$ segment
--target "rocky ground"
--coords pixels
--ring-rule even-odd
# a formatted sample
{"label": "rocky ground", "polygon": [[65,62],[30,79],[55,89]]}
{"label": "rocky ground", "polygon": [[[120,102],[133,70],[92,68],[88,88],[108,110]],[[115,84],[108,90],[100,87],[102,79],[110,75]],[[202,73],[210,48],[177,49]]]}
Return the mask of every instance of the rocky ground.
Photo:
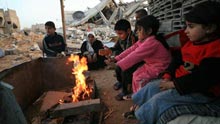
{"label": "rocky ground", "polygon": [[104,124],[136,124],[137,122],[137,120],[132,120],[126,119],[121,115],[125,112],[127,112],[132,104],[132,101],[116,101],[114,97],[121,91],[116,91],[113,89],[113,85],[116,81],[116,79],[114,76],[114,70],[113,70],[99,69],[101,70],[91,71],[91,74],[94,79],[95,79],[99,92],[101,99],[105,104],[107,106],[108,110],[105,114],[108,114],[108,117],[104,116],[107,118],[104,120]]}
{"label": "rocky ground", "polygon": [[0,35],[0,47],[1,51],[4,51],[4,56],[0,55],[0,71],[11,68],[12,67],[21,64],[25,62],[30,61],[37,58],[42,57],[42,52],[38,44],[42,41],[43,37],[43,35],[37,34],[31,32],[31,33],[28,34],[28,36],[23,33],[14,33],[11,35]]}

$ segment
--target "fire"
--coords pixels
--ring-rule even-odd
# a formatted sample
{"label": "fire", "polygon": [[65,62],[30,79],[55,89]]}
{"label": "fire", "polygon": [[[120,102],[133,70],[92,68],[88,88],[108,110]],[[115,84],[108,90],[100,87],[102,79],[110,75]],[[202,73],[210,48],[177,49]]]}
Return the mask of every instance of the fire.
{"label": "fire", "polygon": [[85,57],[81,58],[77,55],[75,55],[71,54],[70,58],[68,60],[73,63],[72,74],[75,75],[75,84],[76,84],[74,88],[73,87],[73,92],[72,96],[73,102],[78,102],[80,97],[83,97],[80,99],[85,99],[86,95],[88,97],[90,97],[90,93],[92,92],[92,89],[87,86],[86,83],[86,78],[83,73],[84,72],[88,70],[87,61]]}

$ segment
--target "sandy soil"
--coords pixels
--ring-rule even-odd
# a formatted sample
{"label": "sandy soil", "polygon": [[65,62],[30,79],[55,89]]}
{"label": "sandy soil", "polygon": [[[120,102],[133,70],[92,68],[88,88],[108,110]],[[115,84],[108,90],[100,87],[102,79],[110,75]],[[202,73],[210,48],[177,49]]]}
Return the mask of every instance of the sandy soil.
{"label": "sandy soil", "polygon": [[95,79],[99,93],[101,99],[108,108],[109,110],[113,110],[112,114],[106,119],[104,120],[104,124],[136,124],[137,122],[137,120],[131,120],[126,119],[121,115],[125,112],[129,111],[130,106],[132,105],[132,101],[118,101],[114,98],[117,94],[121,92],[119,89],[119,91],[115,91],[113,88],[113,84],[116,82],[116,78],[114,76],[114,70],[111,70],[101,69],[99,70],[91,71],[91,77]]}

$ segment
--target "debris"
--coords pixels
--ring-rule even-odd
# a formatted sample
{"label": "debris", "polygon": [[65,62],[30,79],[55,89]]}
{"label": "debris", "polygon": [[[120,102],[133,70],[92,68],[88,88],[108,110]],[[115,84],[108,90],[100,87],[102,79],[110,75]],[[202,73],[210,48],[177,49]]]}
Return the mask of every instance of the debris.
{"label": "debris", "polygon": [[76,115],[83,114],[90,112],[97,112],[101,110],[101,106],[100,99],[90,99],[92,100],[87,100],[71,103],[67,103],[59,104],[56,108],[51,110],[49,113],[50,113],[50,117],[53,118],[60,117],[64,117],[72,115]]}
{"label": "debris", "polygon": [[104,120],[105,120],[109,117],[111,116],[114,111],[114,110],[110,108],[108,112],[105,113]]}
{"label": "debris", "polygon": [[42,34],[38,34],[31,32],[30,32],[28,36],[26,35],[22,32],[14,32],[16,33],[12,33],[12,35],[0,34],[0,47],[1,51],[4,51],[4,55],[2,52],[0,52],[0,71],[11,68],[12,67],[23,63],[35,59],[42,57],[42,52],[39,47],[38,42],[42,42],[43,36]]}
{"label": "debris", "polygon": [[[50,91],[45,94],[42,95],[45,96],[42,101],[43,101],[42,104],[41,108],[40,109],[41,112],[45,112],[53,106],[58,103],[60,99],[62,99],[65,95],[69,94],[65,92],[52,91]],[[38,102],[40,100],[39,98]],[[42,98],[41,96],[40,98]]]}

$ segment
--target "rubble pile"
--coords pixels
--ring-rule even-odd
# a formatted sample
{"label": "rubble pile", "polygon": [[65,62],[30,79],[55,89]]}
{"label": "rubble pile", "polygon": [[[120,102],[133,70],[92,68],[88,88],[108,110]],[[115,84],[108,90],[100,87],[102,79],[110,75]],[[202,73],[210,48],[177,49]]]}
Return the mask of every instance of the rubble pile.
{"label": "rubble pile", "polygon": [[40,49],[43,36],[42,34],[38,34],[31,32],[30,33],[25,35],[25,34],[21,32],[18,32],[14,33],[10,34],[12,35],[0,34],[0,54],[3,53],[0,56],[0,71],[7,69],[25,62],[30,61],[37,58],[42,57],[42,52]]}
{"label": "rubble pile", "polygon": [[85,41],[87,37],[87,33],[90,32],[94,32],[96,36],[97,39],[103,42],[104,45],[109,43],[111,42],[115,42],[115,37],[117,37],[113,29],[114,24],[110,27],[105,25],[98,25],[91,23],[87,23],[76,27],[71,27],[67,28],[67,46],[69,50],[73,50],[70,52],[79,52],[79,50],[83,42],[84,41]]}

